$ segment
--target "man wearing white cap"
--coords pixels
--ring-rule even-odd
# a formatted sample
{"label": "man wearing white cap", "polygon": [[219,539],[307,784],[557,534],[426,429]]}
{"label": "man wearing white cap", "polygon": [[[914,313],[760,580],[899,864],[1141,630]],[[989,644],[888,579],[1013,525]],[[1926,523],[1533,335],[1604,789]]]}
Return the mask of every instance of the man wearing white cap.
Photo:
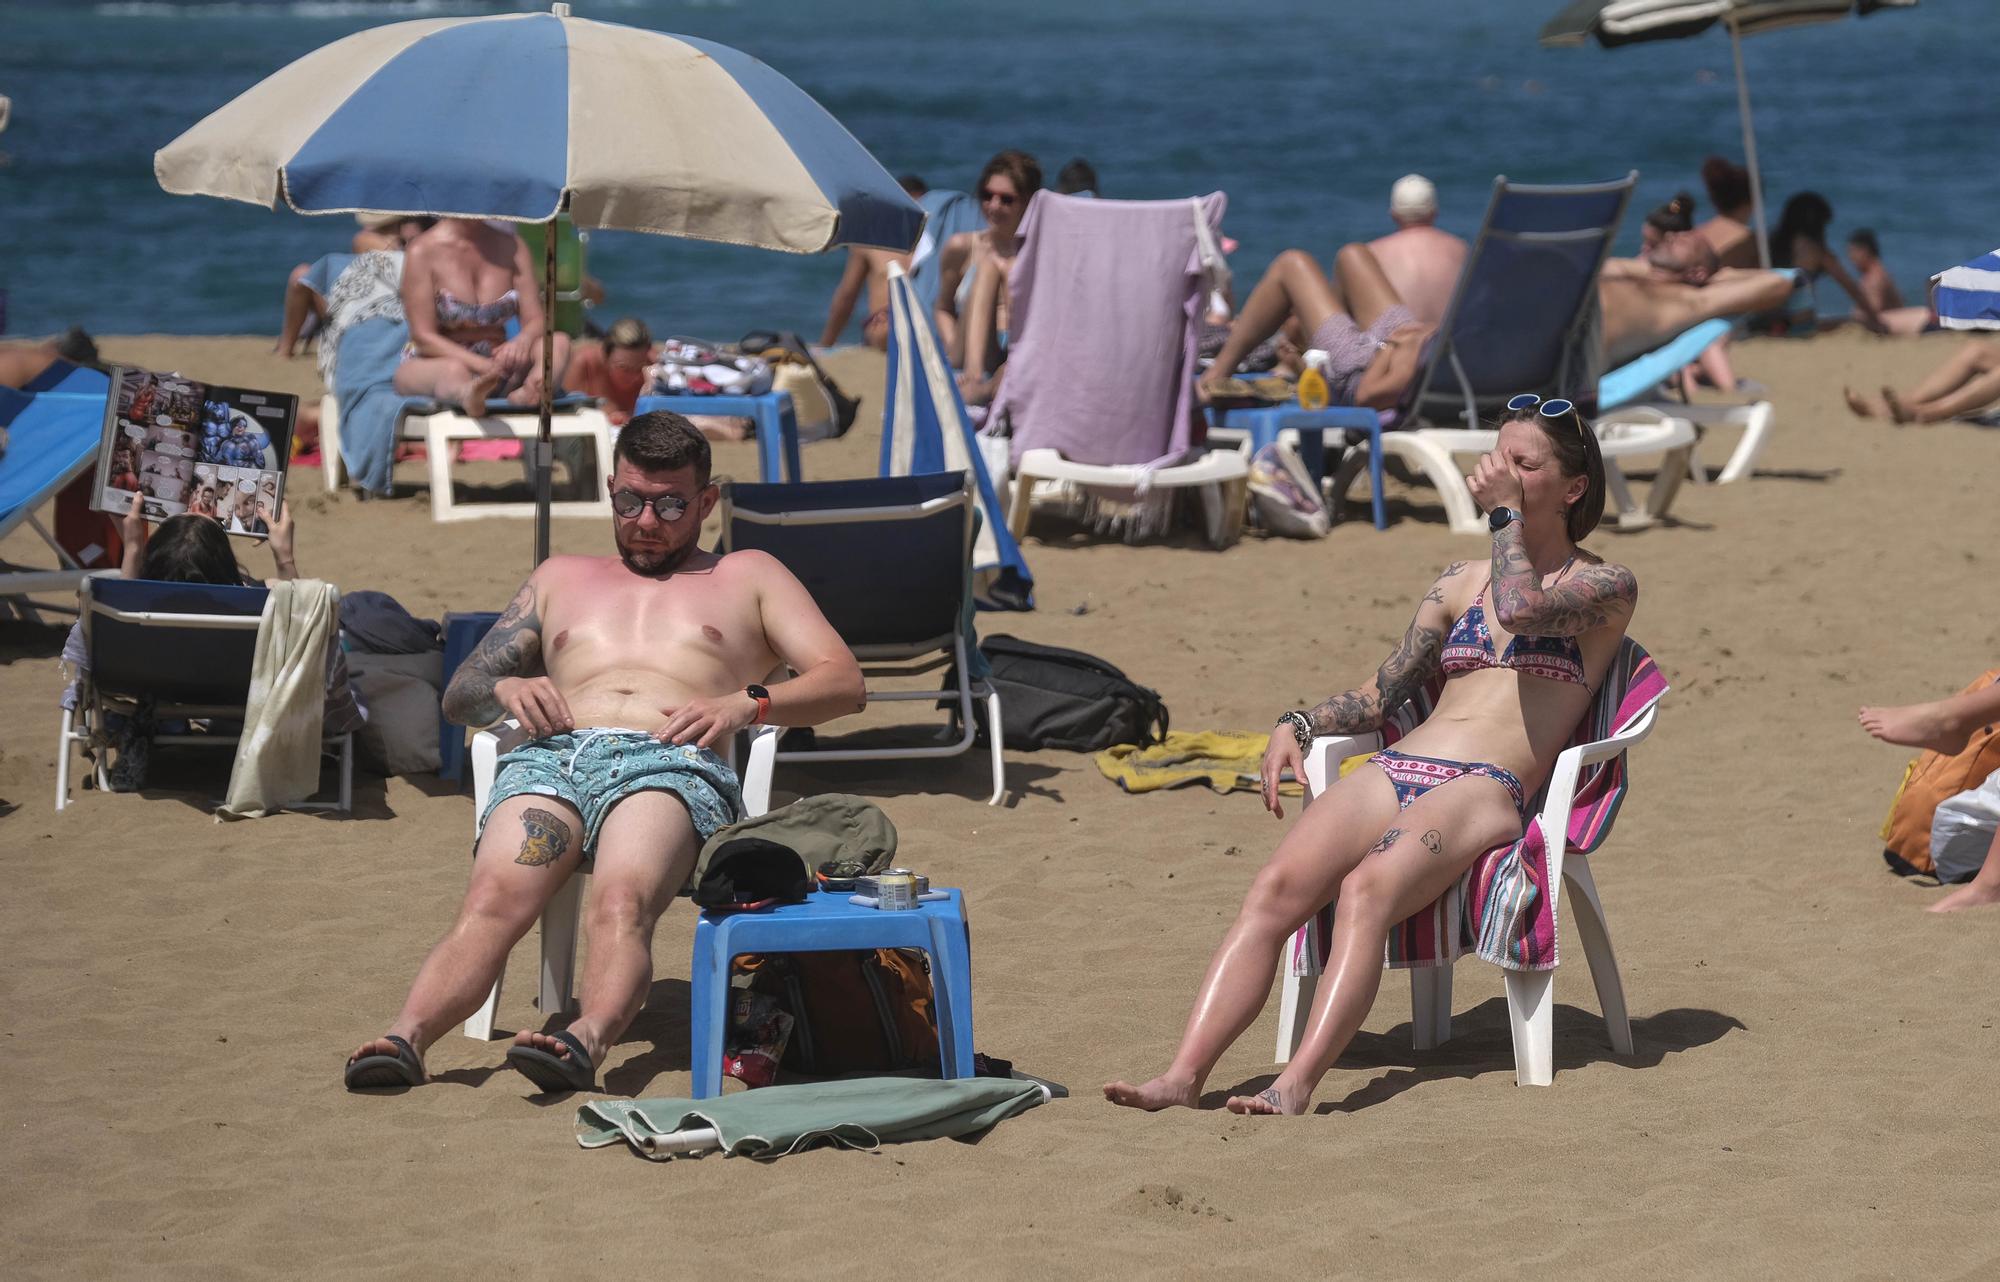
{"label": "man wearing white cap", "polygon": [[1438,211],[1436,189],[1430,180],[1416,173],[1399,178],[1390,191],[1389,210],[1398,230],[1368,243],[1370,248],[1404,304],[1420,322],[1441,324],[1468,249],[1465,241],[1433,226]]}

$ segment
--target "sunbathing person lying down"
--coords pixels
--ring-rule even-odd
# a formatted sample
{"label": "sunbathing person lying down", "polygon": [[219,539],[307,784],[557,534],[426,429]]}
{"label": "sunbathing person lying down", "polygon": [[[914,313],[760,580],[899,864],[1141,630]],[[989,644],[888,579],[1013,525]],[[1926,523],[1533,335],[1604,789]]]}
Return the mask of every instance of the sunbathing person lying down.
{"label": "sunbathing person lying down", "polygon": [[1366,684],[1280,718],[1260,771],[1268,810],[1283,818],[1277,787],[1283,771],[1303,779],[1304,753],[1312,736],[1376,732],[1387,714],[1442,671],[1444,686],[1432,715],[1408,735],[1329,788],[1295,822],[1253,884],[1208,967],[1178,1050],[1165,1072],[1140,1086],[1116,1081],[1103,1088],[1113,1103],[1150,1110],[1198,1104],[1208,1073],[1264,1008],[1285,941],[1319,908],[1338,897],[1329,958],[1298,1053],[1269,1089],[1226,1101],[1238,1113],[1299,1113],[1366,1017],[1379,986],[1388,931],[1456,883],[1482,853],[1522,836],[1527,802],[1542,785],[1615,656],[1638,597],[1632,572],[1577,547],[1602,515],[1606,478],[1595,435],[1569,402],[1516,396],[1494,452],[1483,457],[1469,485],[1475,498],[1492,512],[1490,563],[1455,562],[1442,571],[1421,598],[1403,641]]}
{"label": "sunbathing person lying down", "polygon": [[[1383,409],[1396,407],[1425,363],[1438,327],[1415,319],[1367,245],[1348,244],[1339,251],[1331,281],[1309,254],[1293,249],[1280,254],[1244,304],[1222,348],[1196,387],[1205,403],[1256,345],[1294,319],[1304,328],[1309,346],[1329,352],[1327,375],[1333,403]],[[1653,349],[1701,321],[1783,306],[1793,287],[1787,277],[1770,272],[1720,268],[1714,250],[1697,232],[1670,233],[1644,258],[1606,260],[1599,281],[1605,368],[1613,368]]]}

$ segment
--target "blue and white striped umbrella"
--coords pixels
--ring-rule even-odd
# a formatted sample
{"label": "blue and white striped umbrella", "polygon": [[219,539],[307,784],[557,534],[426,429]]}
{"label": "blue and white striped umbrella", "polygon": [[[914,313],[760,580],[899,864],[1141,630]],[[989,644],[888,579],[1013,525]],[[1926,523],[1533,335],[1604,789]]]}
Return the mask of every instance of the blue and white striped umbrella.
{"label": "blue and white striped umbrella", "polygon": [[565,207],[579,227],[623,229],[805,253],[847,243],[906,250],[918,241],[924,214],[866,149],[806,93],[758,59],[709,41],[568,16],[567,4],[549,13],[406,21],[356,33],[298,59],[208,116],[155,155],[156,177],[168,193],[208,195],[307,213],[372,212],[466,216],[546,223]]}
{"label": "blue and white striped umbrella", "polygon": [[911,277],[894,263],[889,268],[891,312],[880,472],[883,476],[950,471],[967,471],[974,481],[975,499],[981,516],[973,550],[974,591],[978,604],[991,609],[1032,610],[1033,580],[1019,546],[1007,527],[1004,510],[949,364],[944,359],[930,308],[922,303]]}
{"label": "blue and white striped umbrella", "polygon": [[1994,250],[1966,263],[1946,270],[1931,278],[1931,300],[1942,328],[1970,330],[2000,330],[2000,250]]}

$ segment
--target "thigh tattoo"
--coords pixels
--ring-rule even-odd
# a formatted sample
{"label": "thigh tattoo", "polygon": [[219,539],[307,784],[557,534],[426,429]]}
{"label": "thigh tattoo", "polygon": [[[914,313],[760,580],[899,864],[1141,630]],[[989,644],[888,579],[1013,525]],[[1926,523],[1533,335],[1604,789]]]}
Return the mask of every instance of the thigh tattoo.
{"label": "thigh tattoo", "polygon": [[1420,839],[1427,849],[1434,855],[1441,855],[1443,850],[1440,830],[1432,829],[1422,834]]}
{"label": "thigh tattoo", "polygon": [[515,862],[529,866],[546,866],[556,861],[569,844],[571,833],[569,826],[555,814],[538,808],[528,808],[522,814],[524,835],[520,852]]}
{"label": "thigh tattoo", "polygon": [[1403,830],[1399,827],[1391,827],[1384,832],[1379,840],[1365,853],[1364,857],[1385,851],[1403,835]]}

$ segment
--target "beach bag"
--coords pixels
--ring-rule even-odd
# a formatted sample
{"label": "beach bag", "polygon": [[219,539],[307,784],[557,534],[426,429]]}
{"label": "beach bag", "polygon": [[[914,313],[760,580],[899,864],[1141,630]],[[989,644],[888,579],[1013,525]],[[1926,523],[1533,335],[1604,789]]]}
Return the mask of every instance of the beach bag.
{"label": "beach bag", "polygon": [[[1169,712],[1158,692],[1133,682],[1116,666],[1083,652],[1028,642],[1003,634],[983,638],[979,648],[991,668],[987,681],[1001,696],[1004,747],[1027,751],[1051,748],[1095,753],[1120,743],[1146,746],[1163,741],[1169,728]],[[984,702],[974,700],[979,740],[988,741]],[[956,688],[956,672],[947,672],[944,689]]]}
{"label": "beach bag", "polygon": [[1939,803],[1934,816],[1931,834],[1931,855],[1936,879],[1947,884],[1969,881],[1977,875],[1988,857],[2000,822],[2000,770],[1975,788],[1955,795]]}
{"label": "beach bag", "polygon": [[[1926,750],[1909,766],[1880,834],[1885,844],[1884,857],[1893,871],[1905,876],[1934,873],[1931,838],[1934,816],[1941,802],[1979,786],[2000,769],[2000,725],[1988,725],[1973,731],[1964,750],[1950,757]],[[1974,693],[2000,680],[2000,668],[1990,670],[1959,693]]]}
{"label": "beach bag", "polygon": [[1262,447],[1253,457],[1249,471],[1248,483],[1255,523],[1276,536],[1316,540],[1329,536],[1332,521],[1318,486],[1313,481],[1294,447],[1282,439]]}
{"label": "beach bag", "polygon": [[773,389],[791,393],[799,432],[801,439],[842,436],[853,425],[862,401],[846,395],[819,364],[803,340],[796,332],[750,331],[737,344],[744,353],[759,356],[773,367]]}
{"label": "beach bag", "polygon": [[788,1069],[816,1076],[938,1068],[940,1061],[934,1000],[927,956],[920,949],[872,949],[865,950],[752,955],[736,959],[735,969],[752,973],[751,989],[774,997],[793,1021],[781,1063]]}

